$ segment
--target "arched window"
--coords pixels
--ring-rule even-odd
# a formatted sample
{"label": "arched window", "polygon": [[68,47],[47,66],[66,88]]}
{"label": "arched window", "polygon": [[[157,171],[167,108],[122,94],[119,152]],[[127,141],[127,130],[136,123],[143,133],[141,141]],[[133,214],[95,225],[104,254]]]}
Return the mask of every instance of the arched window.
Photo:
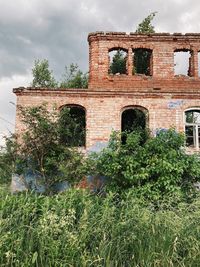
{"label": "arched window", "polygon": [[[146,127],[147,123],[146,118],[147,120],[147,111],[145,108],[141,107],[128,107],[122,112],[121,123],[121,131],[124,132],[129,133],[138,129],[140,130],[143,129],[143,131]],[[126,135],[123,137],[122,135],[122,143],[125,143],[126,141]]]}
{"label": "arched window", "polygon": [[108,73],[111,74],[126,74],[128,73],[127,68],[127,50],[120,48],[114,48],[109,50],[109,68]]}
{"label": "arched window", "polygon": [[[141,107],[128,107],[122,112],[121,119],[121,131],[124,132],[129,133],[138,129],[144,129],[146,128],[147,120],[146,122],[147,114],[147,110]],[[125,143],[126,141],[126,135],[124,136],[122,136],[122,143]]]}
{"label": "arched window", "polygon": [[124,110],[122,114],[122,120],[121,127],[122,131],[125,131],[130,132],[138,128],[145,129],[146,125],[146,117],[145,113],[141,110],[137,108],[127,108],[129,109]]}
{"label": "arched window", "polygon": [[63,107],[62,106],[60,119],[61,131],[61,142],[65,144],[66,146],[77,147],[85,146],[86,140],[86,114],[85,110],[82,106],[76,105],[67,105]]}
{"label": "arched window", "polygon": [[191,109],[186,111],[185,112],[185,126],[186,144],[187,146],[192,148],[199,149],[200,143],[200,109]]}

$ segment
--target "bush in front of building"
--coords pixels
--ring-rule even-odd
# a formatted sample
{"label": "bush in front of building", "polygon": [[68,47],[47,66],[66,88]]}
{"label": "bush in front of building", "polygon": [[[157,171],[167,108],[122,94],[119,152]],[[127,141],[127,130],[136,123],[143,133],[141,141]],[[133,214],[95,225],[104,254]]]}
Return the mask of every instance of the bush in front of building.
{"label": "bush in front of building", "polygon": [[168,130],[158,132],[156,137],[147,136],[143,131],[132,132],[126,135],[126,143],[121,143],[121,134],[115,132],[111,138],[108,147],[99,154],[92,155],[94,170],[96,167],[96,172],[107,177],[107,186],[117,191],[122,191],[128,189],[134,189],[139,195],[143,195],[148,198],[158,199],[171,194],[188,195],[193,192],[194,187],[194,183],[200,181],[200,159],[195,155],[187,155],[184,148],[184,135],[176,132],[173,128]]}
{"label": "bush in front of building", "polygon": [[[82,179],[84,170],[83,165],[84,159],[82,154],[78,150],[73,147],[73,135],[78,123],[73,120],[68,109],[64,109],[60,112],[56,111],[49,111],[45,105],[22,108],[20,110],[20,117],[24,127],[23,131],[6,139],[6,146],[0,156],[0,164],[3,164],[2,172],[9,167],[9,174],[14,173],[21,177],[27,189],[33,190],[40,188],[47,193],[52,193],[57,183],[67,182],[72,185],[78,183]],[[65,142],[62,137],[65,132]],[[65,117],[65,123],[63,123],[63,117]]]}

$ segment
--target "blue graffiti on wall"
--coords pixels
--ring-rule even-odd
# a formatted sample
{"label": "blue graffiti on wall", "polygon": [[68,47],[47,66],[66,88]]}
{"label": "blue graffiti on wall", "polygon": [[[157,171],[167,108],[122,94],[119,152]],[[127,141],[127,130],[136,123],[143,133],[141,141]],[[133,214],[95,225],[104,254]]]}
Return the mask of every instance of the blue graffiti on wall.
{"label": "blue graffiti on wall", "polygon": [[93,152],[98,153],[102,151],[102,150],[108,146],[108,142],[106,141],[102,142],[104,141],[97,141],[88,151],[88,153]]}
{"label": "blue graffiti on wall", "polygon": [[174,109],[179,107],[184,104],[184,101],[182,100],[175,100],[177,101],[172,101],[168,102],[168,108],[170,109]]}
{"label": "blue graffiti on wall", "polygon": [[[12,193],[20,192],[25,191],[28,189],[38,193],[43,193],[47,190],[46,189],[44,185],[40,183],[41,177],[37,174],[30,170],[21,175],[15,174],[12,175],[11,189]],[[56,183],[52,188],[53,192],[57,193],[60,192],[61,192],[69,188],[70,186],[68,182],[66,181]]]}

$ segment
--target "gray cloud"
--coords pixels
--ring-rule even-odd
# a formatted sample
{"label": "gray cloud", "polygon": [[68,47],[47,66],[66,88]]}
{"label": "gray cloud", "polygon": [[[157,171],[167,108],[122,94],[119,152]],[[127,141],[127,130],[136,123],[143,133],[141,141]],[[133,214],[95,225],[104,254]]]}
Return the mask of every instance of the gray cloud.
{"label": "gray cloud", "polygon": [[101,30],[130,31],[134,31],[139,22],[152,11],[159,11],[154,21],[155,27],[160,31],[178,32],[193,31],[198,31],[199,27],[198,12],[200,5],[199,1],[193,1],[192,6],[189,0],[172,0],[166,1],[160,0],[140,1],[127,0],[127,1],[116,0],[111,2],[103,0],[67,1],[62,0],[54,1],[40,1],[36,0],[28,1],[19,0],[13,1],[10,0],[6,1],[0,1],[1,6],[0,17],[0,55],[1,59],[0,70],[0,77],[9,76],[16,74],[26,74],[31,69],[34,59],[43,58],[48,58],[57,76],[64,70],[64,65],[68,65],[72,62],[77,62],[83,70],[88,70],[88,55],[87,34],[91,31]]}

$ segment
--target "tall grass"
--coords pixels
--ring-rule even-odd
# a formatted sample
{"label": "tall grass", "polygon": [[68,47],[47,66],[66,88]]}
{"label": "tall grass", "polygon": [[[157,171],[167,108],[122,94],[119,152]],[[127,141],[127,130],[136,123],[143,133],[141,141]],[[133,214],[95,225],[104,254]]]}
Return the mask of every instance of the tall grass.
{"label": "tall grass", "polygon": [[128,193],[123,199],[119,199],[112,192],[105,197],[93,196],[86,191],[76,190],[69,190],[63,194],[52,196],[46,196],[24,193],[16,195],[10,195],[2,188],[0,203],[0,266],[35,266],[39,267],[74,266],[104,266],[108,267],[129,266],[199,266],[200,262],[200,197],[190,204],[180,203],[177,207],[169,209],[159,209],[155,211],[151,206],[142,205],[140,200]]}

